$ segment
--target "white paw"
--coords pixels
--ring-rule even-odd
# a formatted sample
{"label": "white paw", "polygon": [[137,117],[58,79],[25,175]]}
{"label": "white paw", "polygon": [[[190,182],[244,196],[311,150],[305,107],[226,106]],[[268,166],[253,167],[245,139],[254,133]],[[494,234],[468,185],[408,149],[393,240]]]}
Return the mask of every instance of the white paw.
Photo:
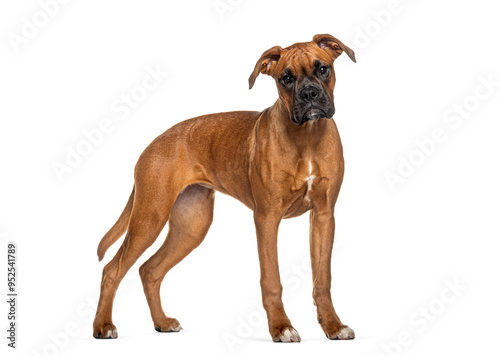
{"label": "white paw", "polygon": [[163,329],[157,326],[155,329],[158,332],[178,332],[183,329],[179,324],[178,326],[174,327],[173,326],[165,329],[165,328]]}
{"label": "white paw", "polygon": [[180,324],[177,320],[172,318],[168,318],[165,322],[163,322],[161,327],[158,325],[155,326],[155,330],[159,332],[178,332],[183,329]]}
{"label": "white paw", "polygon": [[115,329],[111,330],[107,330],[107,331],[103,338],[110,339],[116,339],[118,336],[117,330]]}
{"label": "white paw", "polygon": [[338,333],[334,339],[343,340],[348,340],[353,339],[355,338],[355,334],[353,330],[349,327],[346,326]]}
{"label": "white paw", "polygon": [[117,330],[115,326],[110,323],[106,323],[99,327],[99,326],[94,327],[93,336],[97,339],[116,339],[118,336]]}
{"label": "white paw", "polygon": [[292,328],[287,328],[279,337],[279,342],[300,342],[301,340],[299,333],[294,329]]}

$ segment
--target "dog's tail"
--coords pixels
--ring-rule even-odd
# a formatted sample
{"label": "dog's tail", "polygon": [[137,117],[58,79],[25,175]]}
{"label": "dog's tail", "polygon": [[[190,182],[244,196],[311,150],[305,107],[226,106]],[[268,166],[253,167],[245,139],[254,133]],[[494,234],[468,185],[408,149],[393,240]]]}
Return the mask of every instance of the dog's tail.
{"label": "dog's tail", "polygon": [[133,205],[135,192],[135,186],[126,205],[122,213],[114,225],[104,236],[101,240],[98,247],[97,252],[98,258],[100,262],[102,260],[108,248],[116,242],[126,231],[128,227]]}

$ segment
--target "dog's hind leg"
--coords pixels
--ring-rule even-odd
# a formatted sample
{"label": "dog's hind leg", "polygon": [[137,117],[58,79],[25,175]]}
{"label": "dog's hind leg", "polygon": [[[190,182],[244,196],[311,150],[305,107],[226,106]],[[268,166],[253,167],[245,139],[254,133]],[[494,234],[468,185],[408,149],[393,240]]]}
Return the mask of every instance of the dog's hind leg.
{"label": "dog's hind leg", "polygon": [[140,267],[140,274],[153,321],[155,329],[160,332],[180,331],[181,327],[177,320],[166,316],[162,308],[160,297],[160,286],[164,277],[169,270],[183,259],[201,243],[206,235],[212,222],[214,199],[214,190],[196,184],[187,187],[181,192],[171,210],[169,222],[169,230],[166,240],[158,251]]}
{"label": "dog's hind leg", "polygon": [[[138,182],[136,174],[136,188],[134,202],[127,233],[124,242],[112,260],[103,268],[100,296],[93,327],[93,337],[98,338],[117,338],[116,328],[112,322],[112,313],[113,301],[119,284],[129,269],[143,253],[156,239],[163,228],[169,217],[170,211],[180,190],[173,189],[167,186],[170,181],[166,176],[162,179],[148,180],[140,178]],[[148,174],[141,172],[143,177]]]}

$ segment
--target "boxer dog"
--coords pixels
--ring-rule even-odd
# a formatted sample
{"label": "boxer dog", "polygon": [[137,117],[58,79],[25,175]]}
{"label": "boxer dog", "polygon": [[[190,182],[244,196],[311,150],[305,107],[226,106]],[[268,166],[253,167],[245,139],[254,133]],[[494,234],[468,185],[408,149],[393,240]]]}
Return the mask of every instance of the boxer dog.
{"label": "boxer dog", "polygon": [[341,141],[333,116],[335,111],[333,90],[335,85],[334,60],[344,52],[355,62],[354,52],[335,37],[326,34],[314,36],[311,42],[297,43],[286,48],[274,46],[262,54],[249,78],[250,89],[260,73],[274,77],[280,96],[273,105],[261,112],[241,111],[205,115],[181,122],[160,135],[144,150],[135,167],[134,186],[127,204],[117,222],[102,239],[98,248],[98,256],[101,261],[107,249],[126,232],[125,240],[116,254],[103,270],[99,302],[93,326],[94,338],[117,338],[117,330],[112,321],[112,305],[118,285],[132,265],[156,239],[168,220],[169,230],[165,241],[159,250],[139,268],[140,274],[155,329],[160,332],[175,332],[181,330],[180,322],[165,315],[160,300],[160,286],[166,273],[202,242],[212,222],[215,190],[227,194],[239,200],[254,212],[261,276],[262,301],[267,314],[269,330],[273,341],[298,342],[300,337],[287,316],[282,301],[282,287],[279,274],[277,247],[278,228],[282,219],[296,217],[310,210],[310,248],[313,284],[313,297],[319,323],[329,339],[354,339],[354,331],[341,322],[334,309],[331,297],[331,259],[334,237],[334,208],[343,179],[344,165]]}

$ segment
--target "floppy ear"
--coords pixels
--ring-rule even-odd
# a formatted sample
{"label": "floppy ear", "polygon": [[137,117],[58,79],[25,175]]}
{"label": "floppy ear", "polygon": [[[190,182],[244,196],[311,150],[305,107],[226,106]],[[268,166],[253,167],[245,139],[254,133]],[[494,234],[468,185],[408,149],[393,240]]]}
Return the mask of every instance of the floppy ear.
{"label": "floppy ear", "polygon": [[257,62],[255,67],[252,73],[249,78],[249,88],[251,89],[253,86],[257,77],[260,73],[268,75],[272,75],[272,71],[276,64],[280,58],[282,49],[280,46],[275,46],[264,52],[260,58]]}
{"label": "floppy ear", "polygon": [[332,56],[334,60],[344,52],[345,52],[353,62],[356,62],[354,51],[347,46],[343,44],[340,40],[328,34],[324,34],[322,35],[315,35],[312,42],[317,44],[321,48],[327,52]]}

